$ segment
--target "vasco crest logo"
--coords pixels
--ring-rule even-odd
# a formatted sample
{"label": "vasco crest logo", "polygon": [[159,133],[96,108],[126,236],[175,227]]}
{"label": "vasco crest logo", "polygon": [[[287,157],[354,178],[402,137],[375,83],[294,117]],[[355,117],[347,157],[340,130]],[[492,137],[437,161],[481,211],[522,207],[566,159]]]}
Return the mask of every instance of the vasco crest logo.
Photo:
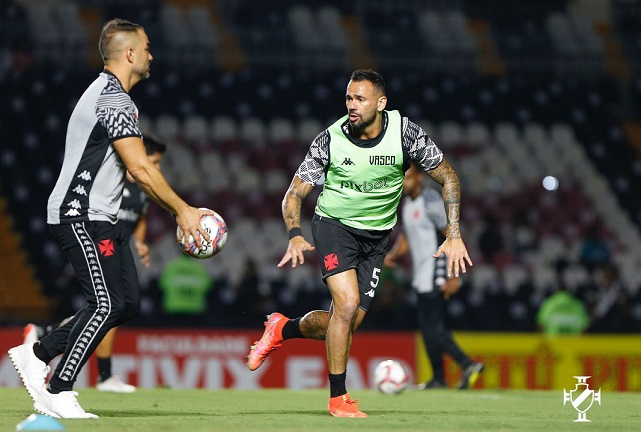
{"label": "vasco crest logo", "polygon": [[99,250],[101,255],[104,256],[111,256],[113,255],[115,250],[113,242],[113,240],[109,239],[105,239],[107,240],[101,240],[98,244]]}
{"label": "vasco crest logo", "polygon": [[324,257],[324,264],[326,271],[330,271],[338,267],[339,266],[339,262],[338,257],[336,253],[330,253]]}
{"label": "vasco crest logo", "polygon": [[574,376],[578,381],[575,386],[575,389],[568,391],[564,389],[563,393],[564,397],[563,402],[564,406],[569,401],[578,414],[578,418],[573,422],[591,422],[587,418],[587,412],[596,400],[600,406],[601,402],[601,389],[595,392],[592,388],[591,390],[587,381],[591,376]]}

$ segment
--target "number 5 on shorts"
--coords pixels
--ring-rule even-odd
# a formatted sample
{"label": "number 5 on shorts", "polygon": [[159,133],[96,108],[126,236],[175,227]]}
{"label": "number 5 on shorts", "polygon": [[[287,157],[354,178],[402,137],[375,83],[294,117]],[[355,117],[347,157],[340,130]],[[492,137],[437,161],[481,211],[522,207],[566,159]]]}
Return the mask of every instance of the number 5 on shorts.
{"label": "number 5 on shorts", "polygon": [[373,279],[370,283],[370,285],[374,288],[376,288],[379,282],[379,276],[381,269],[379,268],[374,268],[373,270],[372,279]]}

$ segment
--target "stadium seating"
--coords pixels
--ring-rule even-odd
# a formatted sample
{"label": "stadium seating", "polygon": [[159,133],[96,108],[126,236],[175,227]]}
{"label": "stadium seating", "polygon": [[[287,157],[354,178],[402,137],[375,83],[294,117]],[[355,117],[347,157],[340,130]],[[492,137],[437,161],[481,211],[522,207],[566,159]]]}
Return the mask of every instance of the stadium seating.
{"label": "stadium seating", "polygon": [[[231,302],[250,262],[255,264],[260,291],[270,306],[282,306],[295,315],[297,304],[328,298],[312,254],[304,268],[278,271],[275,266],[287,246],[280,215],[281,198],[310,143],[333,119],[344,113],[343,92],[352,65],[347,63],[350,46],[345,21],[356,18],[362,25],[365,39],[388,82],[389,109],[398,109],[422,126],[442,149],[459,174],[463,187],[463,222],[465,239],[476,263],[465,282],[462,295],[450,309],[450,318],[469,328],[534,330],[533,311],[561,281],[577,292],[594,282],[579,255],[588,229],[597,223],[628,290],[634,329],[641,323],[641,233],[641,205],[634,196],[641,182],[640,158],[627,143],[621,119],[610,107],[626,105],[633,114],[641,109],[641,86],[637,78],[626,85],[604,76],[606,52],[596,28],[578,15],[556,8],[532,15],[528,22],[510,23],[493,14],[473,17],[491,24],[493,40],[508,69],[505,76],[480,75],[480,51],[472,19],[462,7],[447,10],[434,1],[418,7],[370,2],[353,10],[335,1],[318,8],[299,1],[291,9],[271,0],[251,8],[243,2],[217,5],[218,10],[166,2],[157,8],[143,2],[140,15],[160,28],[160,48],[151,79],[137,86],[131,95],[140,109],[142,133],[156,135],[170,145],[163,169],[171,184],[192,203],[219,211],[231,227],[227,249],[216,259],[203,263],[218,282],[213,301]],[[57,55],[90,37],[83,15],[74,2],[52,2],[45,7],[17,9],[9,16],[22,17],[33,37],[33,55],[40,64],[16,73],[0,65],[1,115],[9,121],[2,128],[4,146],[0,147],[0,191],[16,218],[16,228],[30,239],[29,255],[47,295],[61,295],[69,281],[51,275],[63,274],[67,262],[45,229],[46,200],[59,172],[66,120],[78,96],[95,75],[96,68],[53,71],[43,65],[58,61]],[[144,273],[145,296],[150,296],[162,267],[181,253],[174,242],[175,223],[168,214],[151,205],[149,235],[152,246],[152,268]],[[240,71],[221,70],[221,22],[235,33],[250,66]],[[487,255],[480,239],[492,217],[502,242],[493,256]],[[316,187],[303,206],[303,217],[310,218],[320,187]],[[2,19],[0,29],[11,34],[10,41],[24,30]],[[499,321],[483,321],[498,305],[506,316]],[[552,175],[559,181],[555,190],[543,188],[543,177]],[[639,31],[625,27],[612,33],[638,38]],[[410,269],[404,265],[396,276],[407,285]],[[629,101],[617,90],[621,85],[631,94]],[[36,167],[31,164],[34,154],[42,155]],[[76,65],[89,54],[79,51]],[[311,238],[308,221],[303,232]],[[627,53],[639,50],[626,44]],[[549,66],[540,60],[554,57]]]}

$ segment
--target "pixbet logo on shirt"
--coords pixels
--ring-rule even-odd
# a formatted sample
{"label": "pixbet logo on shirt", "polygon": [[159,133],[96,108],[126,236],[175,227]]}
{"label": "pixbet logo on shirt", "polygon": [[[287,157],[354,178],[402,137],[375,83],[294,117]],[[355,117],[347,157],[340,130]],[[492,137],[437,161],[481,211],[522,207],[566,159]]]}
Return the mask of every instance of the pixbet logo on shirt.
{"label": "pixbet logo on shirt", "polygon": [[387,178],[381,180],[371,181],[364,181],[361,183],[357,183],[349,181],[341,181],[341,189],[345,188],[349,188],[355,190],[359,192],[368,192],[386,187],[388,187]]}

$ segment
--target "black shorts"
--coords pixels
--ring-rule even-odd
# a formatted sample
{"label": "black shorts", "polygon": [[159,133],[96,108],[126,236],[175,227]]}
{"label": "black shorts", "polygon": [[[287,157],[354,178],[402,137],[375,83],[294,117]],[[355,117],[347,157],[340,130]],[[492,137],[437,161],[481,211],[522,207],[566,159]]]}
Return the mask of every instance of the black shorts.
{"label": "black shorts", "polygon": [[364,310],[368,310],[376,292],[391,230],[380,231],[368,230],[361,230],[349,227],[333,219],[317,215],[314,215],[312,222],[312,232],[324,282],[328,277],[350,269],[356,269],[360,295],[359,307]]}

